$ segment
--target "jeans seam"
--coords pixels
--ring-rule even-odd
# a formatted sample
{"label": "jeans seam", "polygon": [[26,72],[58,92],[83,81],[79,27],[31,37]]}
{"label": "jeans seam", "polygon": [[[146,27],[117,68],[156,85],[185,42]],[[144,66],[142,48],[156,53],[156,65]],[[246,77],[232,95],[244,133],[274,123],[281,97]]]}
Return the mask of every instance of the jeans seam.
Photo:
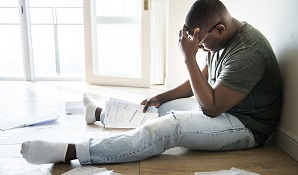
{"label": "jeans seam", "polygon": [[234,127],[231,121],[229,116],[227,115],[226,114],[227,119],[228,119],[230,124],[233,129]]}
{"label": "jeans seam", "polygon": [[188,134],[194,134],[209,135],[217,135],[224,134],[230,132],[236,132],[240,131],[243,132],[247,132],[247,128],[239,128],[237,129],[231,129],[219,131],[213,132],[203,132],[197,131],[181,132],[179,133]]}
{"label": "jeans seam", "polygon": [[229,143],[223,145],[221,149],[218,150],[222,150],[227,147],[237,143],[237,144],[240,143],[248,141],[250,141],[250,137],[248,136],[241,138]]}
{"label": "jeans seam", "polygon": [[[195,132],[183,132],[183,134],[198,134],[208,136],[208,135],[213,136],[220,135],[233,132],[247,132],[250,130],[247,128],[240,128],[236,129],[230,129],[221,131],[213,132],[197,132],[199,131]],[[227,143],[223,145],[222,146],[220,149],[217,150],[222,150],[228,146],[233,145],[233,144],[247,141],[249,141],[252,139],[248,136],[246,136],[241,138],[240,138],[232,142]]]}

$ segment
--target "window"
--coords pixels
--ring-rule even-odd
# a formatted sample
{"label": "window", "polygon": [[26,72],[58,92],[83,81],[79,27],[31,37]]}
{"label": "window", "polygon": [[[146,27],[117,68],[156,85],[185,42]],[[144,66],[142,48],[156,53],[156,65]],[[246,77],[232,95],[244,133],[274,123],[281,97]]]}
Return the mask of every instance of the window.
{"label": "window", "polygon": [[6,78],[19,77],[23,79],[32,80],[81,79],[85,77],[84,33],[83,14],[83,0],[77,0],[20,0],[20,4],[17,0],[0,0],[0,37],[3,38],[0,42],[1,51],[0,52],[0,79]]}
{"label": "window", "polygon": [[[85,34],[86,64],[86,78],[87,82],[93,84],[127,86],[144,87],[148,87],[150,83],[150,9],[144,9],[144,1],[136,0],[111,0],[107,1],[101,0],[84,0],[84,16],[86,29]],[[145,0],[147,4],[149,3]]]}
{"label": "window", "polygon": [[32,43],[35,74],[36,79],[48,77],[78,77],[83,78],[85,70],[84,67],[84,33],[82,0],[63,1],[59,0],[29,0],[30,19]]}
{"label": "window", "polygon": [[97,21],[96,19],[97,47],[97,64],[94,70],[95,74],[107,76],[117,77],[140,78],[141,76],[140,49],[141,51],[140,27],[141,19],[140,0],[111,0],[107,1],[97,0],[96,3],[96,13]]}
{"label": "window", "polygon": [[21,36],[20,27],[19,10],[18,5],[18,0],[0,0],[0,39],[1,37],[0,44],[0,77],[14,79],[24,79],[23,57],[22,50]]}

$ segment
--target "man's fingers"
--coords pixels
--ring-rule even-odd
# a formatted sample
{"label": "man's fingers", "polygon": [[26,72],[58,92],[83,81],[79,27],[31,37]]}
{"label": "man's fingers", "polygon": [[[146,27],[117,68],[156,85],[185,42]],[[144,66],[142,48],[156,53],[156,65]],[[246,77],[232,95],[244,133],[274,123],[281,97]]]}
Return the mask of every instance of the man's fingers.
{"label": "man's fingers", "polygon": [[145,114],[149,106],[149,103],[146,103],[144,108],[143,111]]}
{"label": "man's fingers", "polygon": [[194,30],[193,40],[196,42],[198,42],[199,38],[199,34],[200,30],[201,29],[197,28]]}
{"label": "man's fingers", "polygon": [[179,31],[179,42],[182,42],[180,41],[184,38],[183,37],[187,36],[186,29],[185,25],[184,24],[182,30]]}
{"label": "man's fingers", "polygon": [[141,105],[146,105],[147,101],[147,98],[145,101],[144,99],[141,103]]}
{"label": "man's fingers", "polygon": [[187,33],[186,32],[187,30],[184,24],[183,26],[183,30],[182,28],[183,32],[183,36],[187,36]]}

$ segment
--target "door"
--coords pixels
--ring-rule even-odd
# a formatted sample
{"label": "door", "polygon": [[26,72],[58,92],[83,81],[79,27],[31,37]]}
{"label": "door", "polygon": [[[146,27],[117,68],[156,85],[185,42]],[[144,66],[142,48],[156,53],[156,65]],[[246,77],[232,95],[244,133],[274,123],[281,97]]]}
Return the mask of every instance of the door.
{"label": "door", "polygon": [[150,10],[148,0],[141,1],[139,0],[84,0],[85,48],[86,72],[86,81],[91,84],[124,86],[143,87],[150,87]]}

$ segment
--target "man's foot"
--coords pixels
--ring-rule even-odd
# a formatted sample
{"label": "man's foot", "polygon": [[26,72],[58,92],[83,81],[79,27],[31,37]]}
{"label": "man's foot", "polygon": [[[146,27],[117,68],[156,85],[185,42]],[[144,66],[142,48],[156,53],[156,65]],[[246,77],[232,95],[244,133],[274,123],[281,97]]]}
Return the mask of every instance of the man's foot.
{"label": "man's foot", "polygon": [[94,124],[96,121],[96,115],[95,113],[97,108],[96,106],[87,95],[88,94],[84,94],[83,97],[84,110],[85,120],[87,124]]}
{"label": "man's foot", "polygon": [[68,143],[56,142],[49,142],[37,140],[35,141],[29,141],[22,143],[21,149],[21,153],[26,161],[32,164],[37,164],[56,163],[64,161],[65,161],[65,158],[68,146]]}

